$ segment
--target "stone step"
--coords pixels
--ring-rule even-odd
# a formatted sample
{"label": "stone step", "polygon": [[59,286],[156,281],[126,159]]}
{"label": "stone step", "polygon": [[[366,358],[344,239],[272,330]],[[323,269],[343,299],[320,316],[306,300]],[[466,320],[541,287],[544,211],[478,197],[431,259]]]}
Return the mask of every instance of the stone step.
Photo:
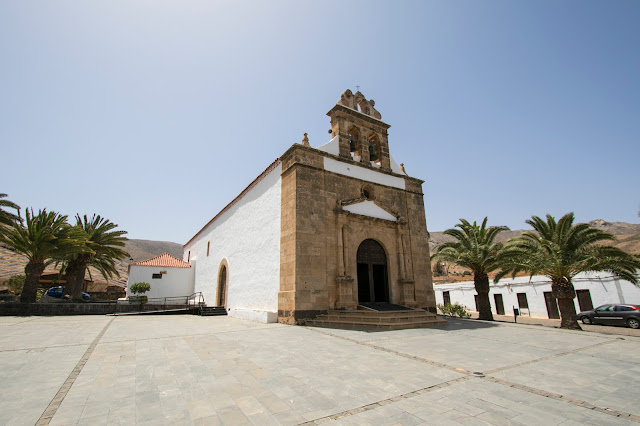
{"label": "stone step", "polygon": [[437,317],[433,314],[426,314],[416,316],[407,316],[403,315],[393,316],[379,316],[375,315],[359,317],[347,315],[319,315],[314,319],[333,321],[351,321],[371,323],[390,323],[412,321],[429,321]]}
{"label": "stone step", "polygon": [[332,311],[328,311],[328,313],[323,315],[331,317],[367,318],[397,318],[401,317],[408,318],[420,318],[428,316],[435,316],[435,314],[423,310],[407,311],[380,312],[378,311],[345,311],[336,310]]}
{"label": "stone step", "polygon": [[208,307],[201,307],[198,313],[202,316],[212,316],[227,315],[227,313],[226,309],[222,306],[210,306],[212,307],[206,306]]}
{"label": "stone step", "polygon": [[335,328],[355,329],[386,330],[417,328],[446,325],[446,321],[432,313],[419,309],[414,310],[390,311],[369,311],[361,310],[355,311],[333,310],[306,321],[306,325],[313,326]]}
{"label": "stone step", "polygon": [[305,321],[307,326],[344,329],[365,330],[395,330],[443,326],[446,325],[446,321],[437,317],[430,320],[422,320],[382,323],[375,323],[355,321],[334,321],[318,319],[310,320]]}

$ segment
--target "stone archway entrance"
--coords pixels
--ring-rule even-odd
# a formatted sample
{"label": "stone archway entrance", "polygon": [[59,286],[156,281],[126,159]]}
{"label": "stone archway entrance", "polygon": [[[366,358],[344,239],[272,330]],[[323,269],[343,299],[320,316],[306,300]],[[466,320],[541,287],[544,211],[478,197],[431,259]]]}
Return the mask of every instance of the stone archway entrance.
{"label": "stone archway entrance", "polygon": [[357,251],[357,271],[358,293],[358,303],[372,303],[389,302],[388,276],[387,269],[387,256],[381,244],[376,241],[371,239],[367,239],[362,242]]}
{"label": "stone archway entrance", "polygon": [[227,284],[227,268],[224,263],[220,268],[218,278],[218,300],[217,306],[222,306],[226,308]]}

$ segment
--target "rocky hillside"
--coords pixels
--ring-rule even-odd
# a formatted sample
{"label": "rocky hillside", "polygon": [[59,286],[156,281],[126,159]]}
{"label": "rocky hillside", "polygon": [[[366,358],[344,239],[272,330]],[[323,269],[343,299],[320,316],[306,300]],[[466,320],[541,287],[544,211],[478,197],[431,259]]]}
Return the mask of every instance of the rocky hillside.
{"label": "rocky hillside", "polygon": [[[160,241],[140,240],[131,239],[127,241],[125,249],[130,255],[133,261],[140,261],[149,259],[162,254],[166,252],[179,259],[182,259],[182,245],[177,243]],[[11,276],[24,274],[24,269],[27,263],[26,259],[22,256],[0,247],[0,284],[7,280]],[[122,286],[126,285],[128,277],[128,265],[131,260],[127,258],[120,261],[117,267],[121,277],[109,280],[110,284],[118,285]],[[90,280],[103,281],[103,279],[96,270],[91,270]],[[46,273],[57,273],[57,269],[53,263],[47,268]]]}
{"label": "rocky hillside", "polygon": [[[126,245],[126,250],[134,261],[143,261],[162,254],[166,252],[179,259],[182,259],[183,249],[183,245],[173,242],[145,240],[129,239]],[[131,260],[125,259],[123,263],[128,264]]]}
{"label": "rocky hillside", "polygon": [[[610,244],[632,254],[640,254],[640,224],[631,224],[623,222],[607,222],[601,219],[597,219],[589,222],[590,225],[616,236],[617,240]],[[442,232],[431,232],[430,247],[432,251],[438,245],[444,242],[453,240],[453,238],[443,234]],[[498,241],[505,241],[512,237],[522,234],[523,230],[503,231],[498,237]]]}

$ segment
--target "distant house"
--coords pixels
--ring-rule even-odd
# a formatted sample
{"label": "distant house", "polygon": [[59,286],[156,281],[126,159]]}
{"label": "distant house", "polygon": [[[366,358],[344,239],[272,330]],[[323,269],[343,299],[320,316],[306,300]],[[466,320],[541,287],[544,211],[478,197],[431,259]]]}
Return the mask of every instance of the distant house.
{"label": "distant house", "polygon": [[[492,312],[499,315],[514,315],[514,309],[519,309],[521,315],[542,318],[556,319],[560,317],[557,303],[551,292],[551,282],[546,276],[524,276],[513,278],[503,278],[497,285],[490,279],[490,300]],[[577,275],[572,281],[576,291],[575,306],[576,312],[589,310],[603,304],[640,304],[640,288],[627,281],[608,272],[585,272]],[[477,311],[476,301],[477,295],[472,281],[434,285],[437,304],[460,304],[466,306],[469,310]]]}
{"label": "distant house", "polygon": [[128,288],[133,284],[139,282],[148,282],[151,286],[150,291],[144,294],[149,298],[160,298],[180,296],[188,296],[194,293],[194,286],[193,269],[190,264],[174,257],[167,253],[160,255],[144,261],[133,262],[129,266],[129,275],[127,289],[127,296],[131,296]]}

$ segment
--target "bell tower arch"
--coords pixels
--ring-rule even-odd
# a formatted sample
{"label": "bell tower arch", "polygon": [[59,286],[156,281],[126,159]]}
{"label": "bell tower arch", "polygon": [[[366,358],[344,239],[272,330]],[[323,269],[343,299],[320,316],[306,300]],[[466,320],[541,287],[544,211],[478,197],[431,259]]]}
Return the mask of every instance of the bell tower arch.
{"label": "bell tower arch", "polygon": [[346,90],[341,96],[340,100],[327,114],[331,119],[331,132],[333,137],[339,137],[339,155],[346,159],[350,159],[365,165],[379,168],[385,171],[391,171],[388,141],[388,130],[391,126],[381,121],[381,115],[375,108],[375,101],[367,100],[363,94],[359,91],[354,94],[350,90]]}

